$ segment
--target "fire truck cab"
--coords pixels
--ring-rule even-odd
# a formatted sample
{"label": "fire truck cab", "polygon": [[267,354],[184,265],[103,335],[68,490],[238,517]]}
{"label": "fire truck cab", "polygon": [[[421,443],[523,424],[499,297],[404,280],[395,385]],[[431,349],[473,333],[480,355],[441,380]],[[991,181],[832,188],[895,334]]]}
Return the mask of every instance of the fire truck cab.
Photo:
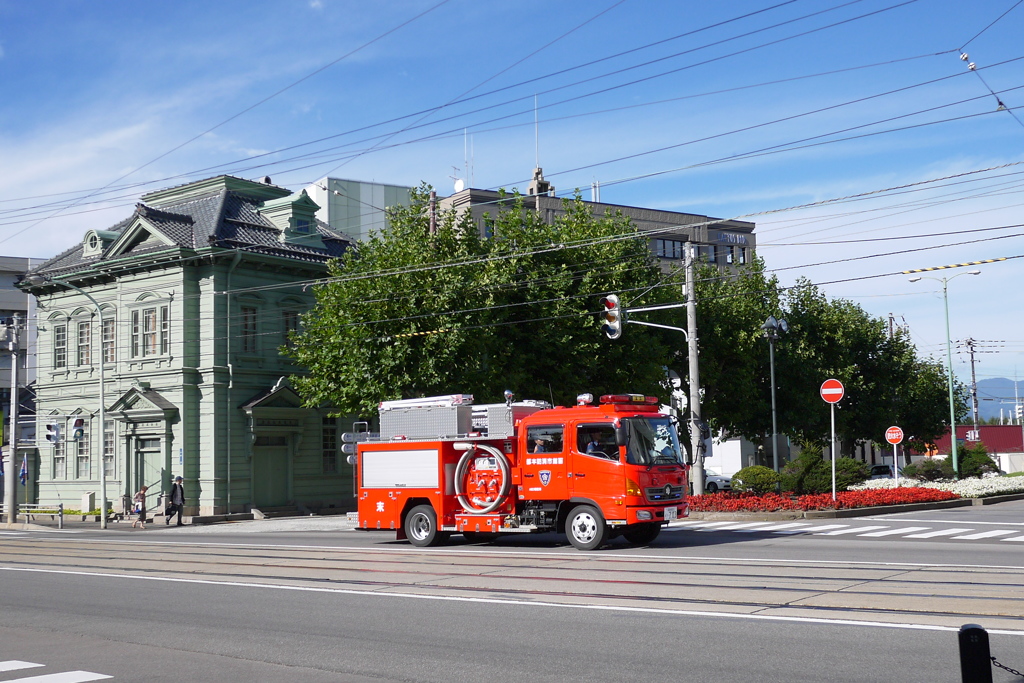
{"label": "fire truck cab", "polygon": [[381,434],[343,436],[354,443],[360,530],[394,529],[397,537],[420,547],[443,543],[455,532],[475,541],[491,540],[500,534],[563,531],[574,546],[585,551],[596,548],[619,535],[637,546],[652,542],[668,522],[687,515],[687,473],[675,418],[660,412],[657,397],[626,394],[602,396],[597,406],[589,395],[582,395],[575,407],[552,407],[536,400],[474,406],[469,395],[381,403]]}

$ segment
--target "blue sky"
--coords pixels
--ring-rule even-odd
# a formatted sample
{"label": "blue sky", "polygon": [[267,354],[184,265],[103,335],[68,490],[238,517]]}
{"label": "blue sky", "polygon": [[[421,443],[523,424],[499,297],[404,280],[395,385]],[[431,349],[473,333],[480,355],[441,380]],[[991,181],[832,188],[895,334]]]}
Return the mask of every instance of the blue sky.
{"label": "blue sky", "polygon": [[[896,276],[853,279],[925,267],[1024,254],[1023,224],[1024,174],[1024,162],[1024,5],[1014,0],[854,0],[770,0],[712,3],[627,0],[497,3],[462,0],[173,2],[49,2],[44,13],[36,3],[0,1],[0,254],[46,257],[68,248],[90,228],[105,228],[127,215],[142,192],[225,172],[247,177],[271,176],[276,183],[297,189],[323,175],[399,184],[430,183],[446,194],[456,174],[477,187],[524,186],[536,161],[533,103],[538,102],[540,164],[560,192],[601,181],[604,201],[756,221],[760,253],[786,284],[802,276],[882,317],[893,313],[925,355],[943,354],[945,337],[941,283]],[[1024,325],[1021,314],[1021,259],[1010,259],[949,283],[952,338],[990,342],[977,367],[979,377],[1024,375]],[[969,365],[954,358],[957,375],[969,379]],[[465,167],[467,141],[472,150],[471,173]],[[827,201],[867,193],[856,201]],[[900,193],[878,191],[915,184]]]}

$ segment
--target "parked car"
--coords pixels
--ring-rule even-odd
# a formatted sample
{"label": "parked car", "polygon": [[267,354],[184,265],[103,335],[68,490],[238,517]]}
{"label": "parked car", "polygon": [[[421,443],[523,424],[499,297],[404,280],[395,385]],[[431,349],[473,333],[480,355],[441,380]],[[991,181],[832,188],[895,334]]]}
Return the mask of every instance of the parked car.
{"label": "parked car", "polygon": [[727,477],[711,472],[706,471],[704,489],[708,493],[715,493],[719,491],[727,491],[731,490],[731,478]]}
{"label": "parked car", "polygon": [[[894,478],[892,465],[873,465],[870,470],[869,479],[889,479]],[[903,476],[901,468],[900,470],[900,475]]]}

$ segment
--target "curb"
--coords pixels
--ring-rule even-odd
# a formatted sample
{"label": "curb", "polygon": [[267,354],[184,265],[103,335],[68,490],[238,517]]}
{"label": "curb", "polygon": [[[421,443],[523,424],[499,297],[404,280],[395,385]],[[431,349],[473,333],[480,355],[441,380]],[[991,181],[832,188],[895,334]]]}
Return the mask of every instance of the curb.
{"label": "curb", "polygon": [[1024,500],[1024,493],[1017,493],[1015,494],[1008,494],[984,497],[970,499],[973,505],[989,505],[1004,502],[1008,502],[1020,500]]}

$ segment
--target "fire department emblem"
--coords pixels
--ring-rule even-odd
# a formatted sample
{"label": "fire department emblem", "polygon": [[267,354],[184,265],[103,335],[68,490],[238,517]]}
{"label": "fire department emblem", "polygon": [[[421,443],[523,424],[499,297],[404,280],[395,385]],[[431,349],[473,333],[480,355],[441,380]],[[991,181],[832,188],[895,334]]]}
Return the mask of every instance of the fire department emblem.
{"label": "fire department emblem", "polygon": [[542,485],[547,486],[551,479],[551,471],[545,470],[539,471],[539,477]]}
{"label": "fire department emblem", "polygon": [[376,503],[376,512],[384,512],[384,504],[381,500]]}

